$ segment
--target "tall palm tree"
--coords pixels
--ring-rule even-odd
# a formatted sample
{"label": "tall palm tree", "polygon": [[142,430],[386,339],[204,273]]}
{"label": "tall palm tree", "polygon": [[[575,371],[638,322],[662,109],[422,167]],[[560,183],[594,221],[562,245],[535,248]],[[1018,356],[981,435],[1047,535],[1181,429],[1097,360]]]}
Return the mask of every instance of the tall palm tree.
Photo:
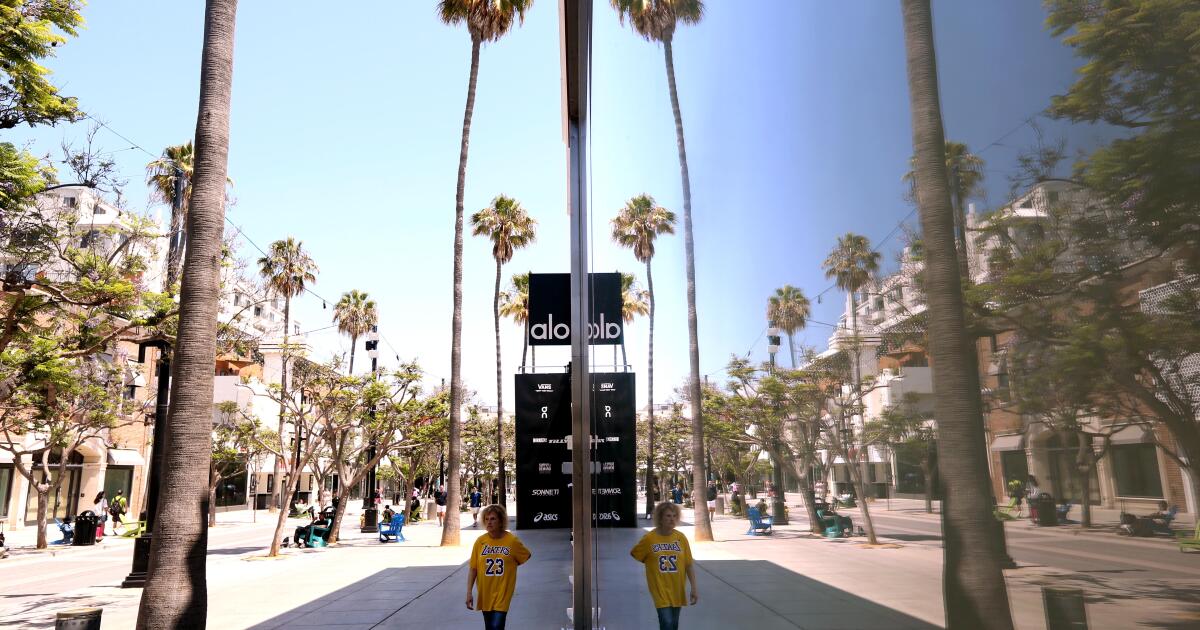
{"label": "tall palm tree", "polygon": [[[702,19],[704,8],[702,0],[610,0],[623,24],[627,18],[633,30],[647,40],[660,42],[663,46],[669,92],[675,124],[683,198],[685,261],[690,373],[688,394],[691,401],[692,421],[693,488],[697,493],[706,487],[704,439],[696,299],[693,224],[690,183],[682,119],[676,83],[673,56],[673,36],[678,24],[696,24]],[[698,509],[696,513],[694,535],[697,541],[713,541],[711,524],[706,510]]]}
{"label": "tall palm tree", "polygon": [[[955,233],[960,274],[966,280],[970,280],[966,230],[966,200],[976,194],[984,177],[984,160],[970,152],[966,144],[948,140],[945,143],[946,166],[949,186],[951,192],[954,211]],[[905,174],[903,178],[909,185],[908,200],[917,203],[916,170],[916,155],[910,159],[910,171]]]}
{"label": "tall palm tree", "polygon": [[[846,421],[855,415],[861,415],[862,382],[861,367],[861,342],[857,326],[857,292],[868,284],[878,272],[881,255],[872,249],[866,236],[848,233],[838,238],[838,243],[823,263],[827,278],[834,279],[837,286],[849,294],[851,321],[849,346],[850,368],[853,393],[850,410],[843,410],[841,417]],[[862,492],[861,472],[857,461],[851,461],[846,444],[841,444],[851,478],[861,496]],[[869,543],[874,545],[876,540],[868,505],[864,499],[861,509]],[[843,431],[852,427],[842,426]]]}
{"label": "tall palm tree", "polygon": [[174,352],[172,387],[165,445],[154,446],[163,449],[157,523],[171,523],[153,532],[148,578],[142,595],[137,628],[205,628],[207,610],[206,560],[207,528],[205,521],[213,412],[213,385],[220,289],[220,267],[224,221],[224,188],[227,172],[236,8],[237,0],[207,0],[202,53],[193,186],[187,228],[192,237],[183,265],[179,320]]}
{"label": "tall palm tree", "polygon": [[[626,324],[632,323],[637,316],[648,315],[649,311],[649,293],[638,286],[636,277],[632,274],[622,272],[620,276],[621,280],[622,320]],[[628,361],[623,336],[620,348],[624,365],[628,365]],[[614,345],[614,365],[616,365],[615,347]]]}
{"label": "tall palm tree", "polygon": [[[521,364],[522,368],[526,365],[526,357],[528,350],[529,302],[529,272],[519,274],[515,274],[511,277],[512,289],[501,294],[499,311],[501,315],[512,319],[516,324],[525,328],[525,333],[523,337],[523,348]],[[536,367],[536,346],[534,352],[534,363]]]}
{"label": "tall palm tree", "polygon": [[503,408],[500,327],[500,284],[503,264],[511,261],[515,251],[534,242],[536,238],[536,220],[529,216],[519,201],[501,194],[495,197],[489,206],[473,214],[470,219],[473,235],[487,237],[493,244],[492,254],[496,262],[493,308],[496,350],[497,392],[497,412],[496,421],[500,505],[506,505],[506,484],[502,421]]}
{"label": "tall palm tree", "polygon": [[810,302],[801,289],[786,284],[768,299],[767,318],[787,334],[789,342],[789,351],[792,369],[796,368],[796,354],[794,348],[794,333],[805,327],[811,310]]}
{"label": "tall palm tree", "polygon": [[343,294],[334,308],[333,319],[339,331],[351,337],[351,346],[349,368],[348,374],[353,375],[354,362],[357,340],[360,336],[370,331],[378,322],[378,315],[376,302],[370,299],[366,292],[352,290]]}
{"label": "tall palm tree", "polygon": [[654,386],[654,354],[655,298],[651,262],[655,252],[655,242],[659,235],[675,233],[676,213],[657,205],[653,197],[643,194],[631,198],[612,221],[612,237],[615,242],[632,250],[636,259],[646,265],[649,329],[647,379],[648,417],[648,445],[647,468],[645,483],[646,491],[646,511],[649,515],[653,510],[653,492],[655,444]]}
{"label": "tall palm tree", "polygon": [[902,0],[907,74],[910,98],[918,205],[925,250],[925,275],[931,361],[935,386],[934,411],[937,422],[937,445],[943,488],[942,528],[944,539],[943,586],[947,629],[977,628],[991,630],[1010,630],[1013,625],[1002,569],[1004,551],[995,532],[994,503],[988,475],[979,380],[971,349],[974,342],[967,334],[961,280],[956,259],[953,210],[946,169],[945,143],[940,106],[930,0]]}
{"label": "tall palm tree", "polygon": [[[281,435],[284,430],[286,407],[284,403],[288,394],[288,362],[291,350],[289,346],[290,320],[290,305],[292,298],[302,293],[307,285],[316,281],[317,265],[304,250],[301,242],[290,236],[285,239],[273,242],[268,248],[267,254],[259,259],[260,275],[264,278],[268,292],[284,299],[284,316],[281,352],[281,397],[278,428]],[[282,475],[283,471],[281,458],[276,457],[275,474],[276,485],[279,493],[276,497],[276,508],[284,508]],[[277,555],[279,540],[272,542],[271,556]]]}
{"label": "tall palm tree", "polygon": [[181,145],[168,146],[163,152],[163,156],[147,164],[147,182],[152,200],[164,203],[171,207],[170,224],[168,238],[168,252],[165,271],[165,285],[168,289],[174,286],[178,279],[185,234],[185,222],[192,190],[192,179],[194,168],[194,156],[193,143],[189,141]]}
{"label": "tall palm tree", "polygon": [[[459,471],[461,456],[461,408],[463,401],[461,377],[462,273],[463,231],[465,182],[470,130],[475,98],[481,45],[486,41],[497,41],[512,28],[514,18],[521,23],[534,0],[440,0],[438,4],[439,18],[448,25],[466,24],[471,40],[471,59],[467,97],[464,116],[456,190],[455,225],[453,256],[453,299],[448,467],[450,471],[447,490],[447,501],[450,506],[458,505],[461,498]],[[444,520],[441,544],[445,546],[458,546],[460,539],[459,516],[458,510],[448,510]]]}

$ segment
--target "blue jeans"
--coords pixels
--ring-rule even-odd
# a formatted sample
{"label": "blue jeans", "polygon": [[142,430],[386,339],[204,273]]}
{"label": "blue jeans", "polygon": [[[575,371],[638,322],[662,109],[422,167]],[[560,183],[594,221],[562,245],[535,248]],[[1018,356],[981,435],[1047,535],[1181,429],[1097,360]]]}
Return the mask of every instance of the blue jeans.
{"label": "blue jeans", "polygon": [[660,630],[678,630],[681,608],[679,607],[664,607],[656,609],[658,615],[659,627]]}
{"label": "blue jeans", "polygon": [[484,626],[485,630],[504,630],[507,611],[483,611]]}

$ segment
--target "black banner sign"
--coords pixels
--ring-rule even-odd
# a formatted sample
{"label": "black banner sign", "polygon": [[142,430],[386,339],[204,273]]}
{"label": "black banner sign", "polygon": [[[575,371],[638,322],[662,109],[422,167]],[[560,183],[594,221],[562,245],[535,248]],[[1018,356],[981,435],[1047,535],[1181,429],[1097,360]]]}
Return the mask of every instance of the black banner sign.
{"label": "black banner sign", "polygon": [[592,512],[594,525],[600,527],[637,527],[636,496],[636,477],[637,473],[636,452],[635,383],[633,373],[592,374],[592,392],[594,433],[592,458],[595,472],[592,478],[593,493]]}
{"label": "black banner sign", "polygon": [[569,374],[517,374],[515,379],[517,529],[561,528],[571,526],[571,456],[566,443],[571,430],[571,399]]}
{"label": "black banner sign", "polygon": [[[555,345],[569,345],[571,341],[571,309],[570,274],[531,274],[529,284],[529,343],[534,346]],[[619,273],[593,273],[588,275],[591,291],[589,295],[591,312],[588,336],[590,345],[616,345],[622,342],[623,334],[621,281]]]}

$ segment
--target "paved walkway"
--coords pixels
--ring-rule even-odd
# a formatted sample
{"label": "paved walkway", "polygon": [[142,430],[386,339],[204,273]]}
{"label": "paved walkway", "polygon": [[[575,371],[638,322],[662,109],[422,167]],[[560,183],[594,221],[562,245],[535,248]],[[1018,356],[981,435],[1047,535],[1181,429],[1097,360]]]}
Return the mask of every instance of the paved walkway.
{"label": "paved walkway", "polygon": [[[722,515],[713,524],[717,542],[692,545],[697,558],[700,604],[683,610],[683,628],[696,629],[753,627],[757,629],[941,628],[941,550],[938,546],[885,539],[883,547],[867,547],[862,539],[826,540],[810,536],[799,524],[781,527],[773,537],[746,537],[746,522]],[[407,543],[382,545],[367,535],[351,532],[336,549],[291,550],[280,560],[264,560],[261,549],[234,554],[209,556],[209,628],[478,628],[479,614],[465,609],[466,555],[481,530],[466,528],[460,547],[439,547],[440,527],[424,522],[406,528]],[[1091,628],[1200,628],[1200,579],[1157,580],[1151,571],[1133,580],[1116,581],[1102,572],[1073,572],[1026,565],[1006,573],[1018,629],[1044,628],[1040,589],[1043,585],[1076,586],[1086,590]],[[522,567],[509,628],[569,628],[571,550],[566,530],[517,531],[534,553],[532,561]],[[640,566],[627,555],[643,529],[597,530],[597,589],[594,596],[605,629],[654,628],[656,623]],[[5,610],[0,594],[0,627],[52,628],[55,610],[82,605],[104,606],[104,630],[133,628],[141,590],[122,590],[112,583],[45,596],[40,605]],[[691,538],[692,527],[680,527]]]}

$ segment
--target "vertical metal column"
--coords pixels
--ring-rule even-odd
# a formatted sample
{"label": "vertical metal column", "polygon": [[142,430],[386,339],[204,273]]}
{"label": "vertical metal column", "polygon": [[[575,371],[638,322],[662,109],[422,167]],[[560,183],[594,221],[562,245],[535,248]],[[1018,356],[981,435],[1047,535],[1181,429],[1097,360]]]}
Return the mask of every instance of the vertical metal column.
{"label": "vertical metal column", "polygon": [[565,135],[569,156],[568,189],[571,241],[571,314],[572,468],[573,590],[573,621],[575,630],[592,630],[592,608],[591,447],[591,412],[588,343],[589,300],[588,265],[586,130],[587,124],[592,0],[560,0]]}

